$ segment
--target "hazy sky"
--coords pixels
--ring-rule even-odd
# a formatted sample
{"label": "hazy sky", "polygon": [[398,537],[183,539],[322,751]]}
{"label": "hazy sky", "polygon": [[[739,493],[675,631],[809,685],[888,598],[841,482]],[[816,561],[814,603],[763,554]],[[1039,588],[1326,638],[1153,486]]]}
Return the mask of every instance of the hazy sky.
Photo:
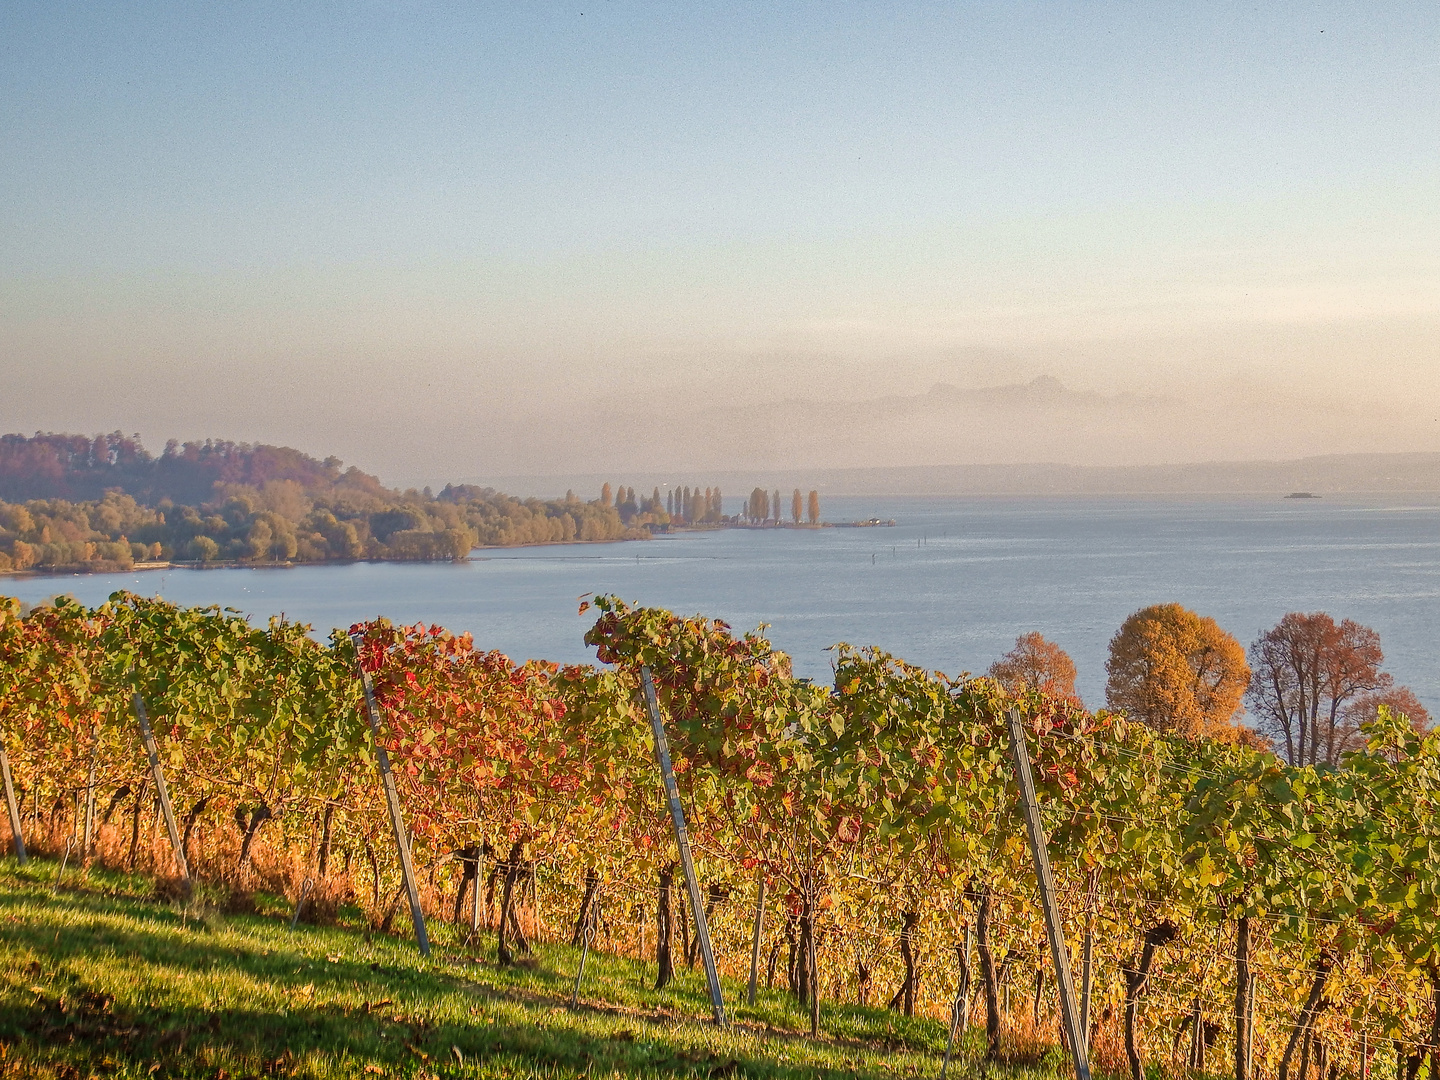
{"label": "hazy sky", "polygon": [[[603,446],[606,468],[731,461],[783,402],[923,394],[937,381],[978,388],[1053,374],[1081,393],[1162,395],[1207,417],[1172,446],[1162,434],[1125,443],[1125,461],[1296,454],[1321,449],[1440,449],[1440,5],[1434,4],[636,4],[80,4],[11,2],[0,20],[0,430],[139,430],[156,448],[169,436],[278,441],[344,457],[397,482],[583,468]],[[1118,453],[1097,424],[1057,448],[1007,444],[1003,457],[1110,461]],[[973,460],[974,445],[951,442],[937,435],[895,453],[894,462]],[[754,449],[757,464],[784,463],[784,441]],[[829,461],[824,439],[806,445],[807,464]]]}

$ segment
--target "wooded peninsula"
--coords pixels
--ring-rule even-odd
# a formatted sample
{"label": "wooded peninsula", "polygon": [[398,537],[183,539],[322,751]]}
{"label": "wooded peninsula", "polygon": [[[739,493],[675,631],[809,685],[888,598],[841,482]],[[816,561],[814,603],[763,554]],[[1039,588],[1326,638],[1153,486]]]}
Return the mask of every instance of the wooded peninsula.
{"label": "wooded peninsula", "polygon": [[[604,486],[599,498],[585,502],[570,491],[563,499],[518,498],[484,486],[448,485],[441,491],[386,488],[378,478],[329,456],[322,461],[292,448],[214,440],[182,443],[172,440],[157,457],[146,451],[138,435],[113,434],[98,436],[41,433],[0,435],[0,571],[112,572],[165,563],[269,565],[354,560],[457,560],[477,547],[640,539],[672,529],[781,521],[779,491],[759,510],[759,488],[741,514],[725,517],[719,488],[681,487],[638,497],[634,488]],[[799,490],[792,499],[794,525],[802,522]],[[810,493],[810,523],[818,521],[818,494]]]}

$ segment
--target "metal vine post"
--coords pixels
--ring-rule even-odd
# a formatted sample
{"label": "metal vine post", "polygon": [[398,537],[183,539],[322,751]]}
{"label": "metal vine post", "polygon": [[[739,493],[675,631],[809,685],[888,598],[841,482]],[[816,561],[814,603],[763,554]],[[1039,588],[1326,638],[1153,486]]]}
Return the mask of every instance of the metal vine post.
{"label": "metal vine post", "polygon": [[188,893],[193,887],[181,837],[175,817],[162,767],[159,760],[158,751],[141,694],[137,690],[133,696],[133,709],[140,728],[142,741],[148,760],[158,799],[172,845],[175,861],[185,888]]}
{"label": "metal vine post", "polygon": [[359,649],[361,634],[351,637],[355,647],[355,663],[362,685],[366,710],[372,737],[372,741],[401,867],[404,886],[407,894],[418,947],[422,956],[430,956],[430,945],[420,901],[408,836],[404,824],[402,810],[389,758],[383,744],[379,711],[374,696],[372,682],[361,661]]}
{"label": "metal vine post", "polygon": [[3,783],[15,855],[18,863],[24,866],[28,861],[28,856],[24,845],[19,808],[16,799],[8,756],[3,735],[0,733],[0,777]]}
{"label": "metal vine post", "polygon": [[754,918],[747,997],[747,1004],[751,1006],[755,1004],[757,987],[759,958],[762,941],[766,896],[766,881],[763,862],[757,869],[757,898]]}
{"label": "metal vine post", "polygon": [[1008,714],[1010,742],[1035,868],[1061,1004],[1062,1023],[1071,1051],[1077,1080],[1090,1080],[1087,1037],[1082,1029],[1070,971],[1068,949],[1064,936],[1043,823],[1038,806],[1022,719],[1017,708],[1011,707]]}
{"label": "metal vine post", "polygon": [[722,994],[703,903],[694,866],[681,802],[672,767],[667,739],[649,666],[642,666],[641,673],[643,692],[651,721],[658,764],[661,772],[685,877],[692,911],[703,956],[712,1004],[714,1022],[722,1027],[727,1025]]}

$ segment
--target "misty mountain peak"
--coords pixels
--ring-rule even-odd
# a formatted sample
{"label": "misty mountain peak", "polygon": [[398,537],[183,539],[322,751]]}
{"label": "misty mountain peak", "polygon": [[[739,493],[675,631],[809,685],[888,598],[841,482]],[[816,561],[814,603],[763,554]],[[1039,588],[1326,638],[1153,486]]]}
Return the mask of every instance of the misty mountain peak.
{"label": "misty mountain peak", "polygon": [[1066,388],[1060,380],[1050,375],[1040,375],[1033,379],[1025,388],[1032,398],[1056,399],[1065,396]]}
{"label": "misty mountain peak", "polygon": [[1056,377],[1043,373],[1027,383],[1019,383],[973,389],[963,389],[953,384],[941,382],[934,385],[928,394],[935,399],[975,399],[1016,404],[1052,404],[1063,400],[1069,392],[1064,384]]}

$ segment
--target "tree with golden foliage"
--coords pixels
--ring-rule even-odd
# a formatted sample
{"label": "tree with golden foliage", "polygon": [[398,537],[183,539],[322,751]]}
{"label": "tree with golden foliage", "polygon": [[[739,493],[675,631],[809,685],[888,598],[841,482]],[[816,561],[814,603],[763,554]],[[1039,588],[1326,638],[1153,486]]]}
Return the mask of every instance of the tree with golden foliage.
{"label": "tree with golden foliage", "polygon": [[820,515],[820,504],[819,495],[817,490],[810,490],[808,498],[808,517],[810,525],[815,525],[819,523]]}
{"label": "tree with golden foliage", "polygon": [[803,507],[801,489],[797,488],[793,491],[791,507],[791,512],[793,523],[798,526],[801,523],[803,515]]}
{"label": "tree with golden foliage", "polygon": [[995,661],[987,672],[1010,692],[1018,692],[1027,687],[1033,687],[1051,695],[1078,701],[1075,685],[1076,667],[1070,656],[1058,645],[1047,640],[1039,632],[1030,632],[1018,636],[1014,647]]}
{"label": "tree with golden foliage", "polygon": [[1122,710],[1156,728],[1192,738],[1204,736],[1227,738],[1237,735],[1235,720],[1251,676],[1243,647],[1211,618],[1203,617],[1175,603],[1147,606],[1128,617],[1109,645],[1107,703],[1110,708]]}
{"label": "tree with golden foliage", "polygon": [[747,506],[747,515],[752,522],[763,524],[769,514],[769,495],[763,488],[757,487],[752,489]]}

